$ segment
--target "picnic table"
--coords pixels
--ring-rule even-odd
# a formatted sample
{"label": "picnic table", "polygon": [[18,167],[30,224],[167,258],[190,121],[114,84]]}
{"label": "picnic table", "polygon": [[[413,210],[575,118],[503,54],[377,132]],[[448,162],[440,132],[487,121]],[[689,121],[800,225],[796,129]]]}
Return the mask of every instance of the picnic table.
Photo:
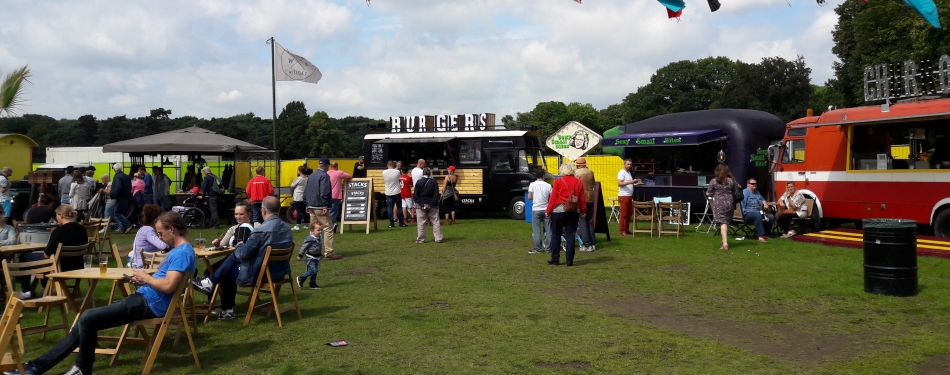
{"label": "picnic table", "polygon": [[[213,258],[228,256],[233,253],[235,249],[234,247],[214,248],[208,248],[206,247],[200,250],[196,250],[196,257],[202,260],[206,266],[206,269],[209,274],[214,272],[211,260]],[[208,303],[203,304],[194,303],[194,309],[196,314],[201,314],[205,315],[205,320],[207,323],[212,311],[218,307],[214,300],[209,297]]]}
{"label": "picnic table", "polygon": [[20,244],[0,246],[0,255],[4,256],[8,256],[24,252],[39,251],[43,250],[47,247],[47,243],[24,243]]}

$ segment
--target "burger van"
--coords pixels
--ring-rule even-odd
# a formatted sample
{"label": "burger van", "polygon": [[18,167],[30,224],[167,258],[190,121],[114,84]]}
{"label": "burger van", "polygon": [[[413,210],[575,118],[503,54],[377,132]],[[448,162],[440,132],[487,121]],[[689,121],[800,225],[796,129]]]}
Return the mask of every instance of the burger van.
{"label": "burger van", "polygon": [[458,177],[459,211],[469,211],[477,209],[505,209],[512,219],[525,219],[524,193],[531,182],[537,180],[534,174],[538,169],[545,170],[540,133],[535,131],[519,130],[495,130],[493,113],[455,116],[412,116],[391,118],[391,132],[365,135],[363,147],[368,178],[373,178],[373,187],[379,207],[385,207],[385,186],[382,176],[388,161],[401,161],[404,167],[414,168],[419,159],[424,159],[441,189],[448,167],[453,166]]}

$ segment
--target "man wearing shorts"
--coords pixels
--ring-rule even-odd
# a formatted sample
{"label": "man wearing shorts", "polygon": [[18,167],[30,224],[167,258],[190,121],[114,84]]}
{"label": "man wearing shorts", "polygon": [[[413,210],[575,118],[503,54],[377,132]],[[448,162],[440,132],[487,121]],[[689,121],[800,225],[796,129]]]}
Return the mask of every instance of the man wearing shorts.
{"label": "man wearing shorts", "polygon": [[410,169],[405,167],[401,170],[402,174],[400,177],[402,205],[404,216],[407,221],[412,221],[413,215],[412,184],[412,178],[409,173]]}

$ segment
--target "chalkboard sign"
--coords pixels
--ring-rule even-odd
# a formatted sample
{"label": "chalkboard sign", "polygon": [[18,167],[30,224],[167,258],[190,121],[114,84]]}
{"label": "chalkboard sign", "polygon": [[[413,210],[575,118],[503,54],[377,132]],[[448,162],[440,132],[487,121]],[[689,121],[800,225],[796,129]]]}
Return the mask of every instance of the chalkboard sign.
{"label": "chalkboard sign", "polygon": [[[354,178],[346,181],[344,185],[343,203],[342,224],[366,224],[366,233],[369,234],[369,229],[370,221],[375,219],[374,211],[373,188],[373,182],[372,178]],[[343,226],[340,226],[340,233],[343,233]]]}

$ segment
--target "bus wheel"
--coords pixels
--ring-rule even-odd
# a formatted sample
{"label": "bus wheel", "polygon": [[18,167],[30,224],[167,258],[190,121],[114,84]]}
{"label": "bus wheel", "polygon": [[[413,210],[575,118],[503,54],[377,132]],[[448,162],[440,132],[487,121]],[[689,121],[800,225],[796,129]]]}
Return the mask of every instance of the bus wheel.
{"label": "bus wheel", "polygon": [[526,207],[523,196],[514,196],[511,200],[508,206],[508,212],[511,218],[515,220],[525,220],[526,211]]}
{"label": "bus wheel", "polygon": [[950,237],[950,209],[944,209],[936,216],[933,224],[933,228],[935,236],[945,238]]}

